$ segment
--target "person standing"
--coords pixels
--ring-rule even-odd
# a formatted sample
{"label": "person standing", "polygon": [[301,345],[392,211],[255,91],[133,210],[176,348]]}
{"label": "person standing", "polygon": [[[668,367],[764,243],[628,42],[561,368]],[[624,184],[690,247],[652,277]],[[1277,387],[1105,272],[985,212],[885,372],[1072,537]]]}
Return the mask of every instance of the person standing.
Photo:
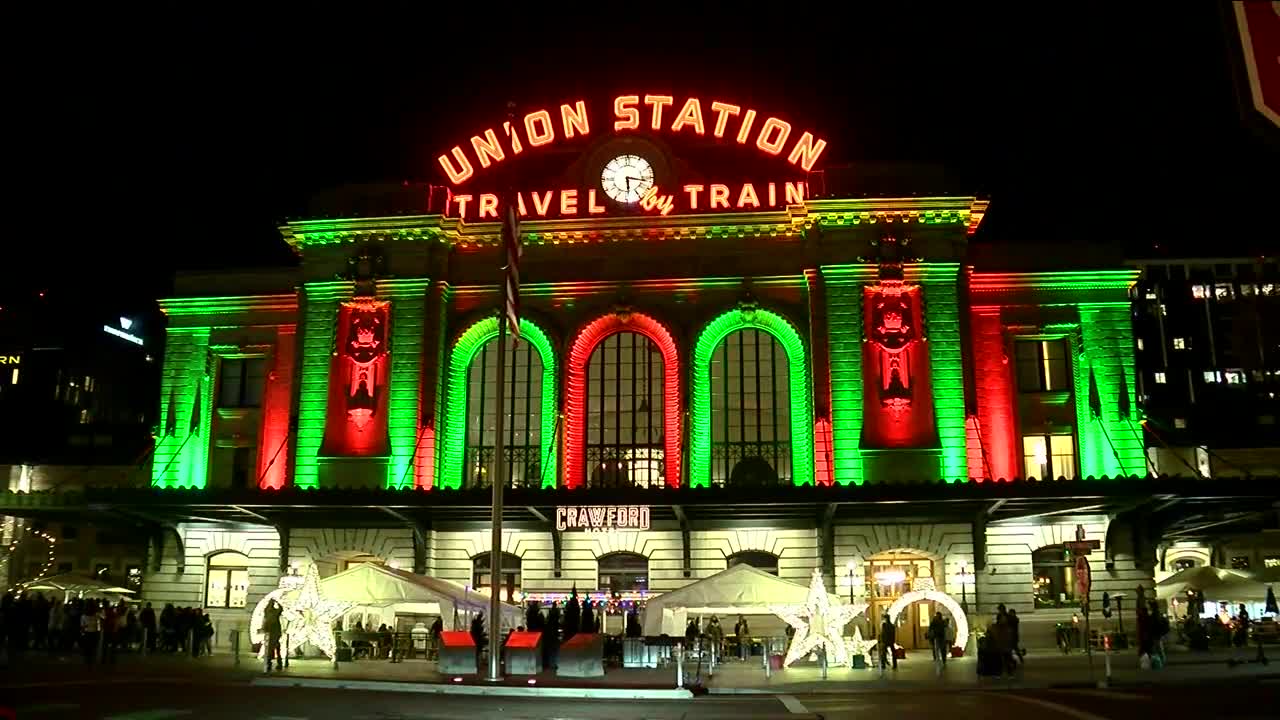
{"label": "person standing", "polygon": [[153,652],[156,647],[156,615],[151,603],[147,602],[144,608],[139,615],[139,619],[144,635],[143,641],[147,652]]}
{"label": "person standing", "polygon": [[748,623],[744,615],[740,615],[734,628],[734,632],[738,642],[740,659],[746,661],[749,657],[751,648],[750,631]]}
{"label": "person standing", "polygon": [[281,651],[282,623],[281,618],[283,609],[279,602],[273,598],[268,603],[264,611],[263,630],[265,637],[265,672],[271,673],[274,660],[277,671],[283,669],[283,661],[281,657]]}
{"label": "person standing", "polygon": [[1020,643],[1020,620],[1015,609],[1009,609],[1007,615],[1007,620],[1009,628],[1010,648],[1010,660],[1011,666],[1015,666],[1021,667],[1025,661],[1025,652]]}
{"label": "person standing", "polygon": [[949,629],[949,624],[941,612],[937,611],[929,626],[928,632],[935,662],[940,662],[942,666],[945,666],[949,649],[948,637]]}
{"label": "person standing", "polygon": [[95,661],[99,644],[102,634],[102,623],[96,601],[90,600],[85,603],[80,619],[81,643],[86,664],[92,665]]}
{"label": "person standing", "polygon": [[889,657],[892,657],[892,664],[893,670],[897,671],[896,640],[896,627],[887,612],[883,616],[880,632],[879,642],[880,656],[880,665],[882,672],[888,667]]}

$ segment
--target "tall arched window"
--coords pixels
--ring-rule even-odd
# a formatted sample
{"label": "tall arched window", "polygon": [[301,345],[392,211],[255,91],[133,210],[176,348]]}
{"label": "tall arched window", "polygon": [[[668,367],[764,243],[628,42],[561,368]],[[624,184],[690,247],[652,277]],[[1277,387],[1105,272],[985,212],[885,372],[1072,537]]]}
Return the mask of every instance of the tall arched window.
{"label": "tall arched window", "polygon": [[207,560],[207,572],[205,606],[211,608],[246,608],[249,584],[249,558],[241,553],[233,551],[225,551],[209,556]]}
{"label": "tall arched window", "polygon": [[599,581],[599,589],[604,592],[616,593],[640,591],[649,591],[649,565],[647,556],[629,552],[615,552],[598,557]]}
{"label": "tall arched window", "polygon": [[[506,602],[517,602],[515,593],[521,591],[521,573],[522,561],[520,557],[503,551],[501,572],[503,591]],[[472,587],[478,590],[486,590],[491,587],[492,571],[490,553],[486,552],[475,555],[473,559],[473,578]]]}
{"label": "tall arched window", "polygon": [[[505,417],[504,474],[507,487],[540,487],[542,460],[541,454],[542,363],[536,348],[529,342],[516,343],[508,342],[505,372]],[[498,363],[497,338],[484,343],[475,354],[468,368],[466,408],[466,447],[463,487],[487,487],[491,485],[495,459],[498,379]]]}
{"label": "tall arched window", "polygon": [[1032,552],[1034,602],[1036,607],[1065,607],[1073,605],[1075,600],[1074,562],[1070,553],[1062,543],[1043,547]]}
{"label": "tall arched window", "polygon": [[588,483],[592,487],[616,487],[620,486],[659,487],[665,483],[664,360],[658,345],[644,335],[634,332],[618,332],[597,343],[588,361],[586,369],[586,463]]}
{"label": "tall arched window", "polygon": [[715,485],[733,484],[762,485],[791,482],[790,396],[788,387],[789,369],[787,357],[780,343],[770,333],[754,328],[744,328],[728,335],[715,350],[711,360],[711,483]]}
{"label": "tall arched window", "polygon": [[741,564],[745,564],[777,576],[778,572],[778,556],[764,551],[743,551],[730,555],[727,559],[727,566],[731,567]]}

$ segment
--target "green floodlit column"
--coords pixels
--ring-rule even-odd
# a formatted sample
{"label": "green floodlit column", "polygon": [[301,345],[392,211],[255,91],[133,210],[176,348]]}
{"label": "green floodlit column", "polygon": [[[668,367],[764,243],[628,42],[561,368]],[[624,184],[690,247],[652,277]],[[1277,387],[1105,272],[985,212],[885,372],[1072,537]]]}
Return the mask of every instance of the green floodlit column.
{"label": "green floodlit column", "polygon": [[378,283],[378,298],[390,301],[390,359],[388,413],[388,430],[391,454],[386,482],[388,488],[413,487],[415,479],[410,471],[419,437],[422,359],[425,312],[425,291],[429,281],[425,279],[383,281]]}
{"label": "green floodlit column", "polygon": [[778,340],[786,352],[788,363],[793,482],[797,485],[813,484],[813,421],[810,405],[809,364],[803,341],[794,327],[779,315],[763,309],[749,310],[735,309],[724,313],[710,322],[699,336],[694,353],[693,368],[692,417],[690,424],[690,487],[706,487],[710,485],[712,421],[711,404],[711,359],[716,348],[730,333],[747,328],[763,330]]}
{"label": "green floodlit column", "polygon": [[351,297],[352,285],[348,282],[324,282],[304,284],[305,311],[302,318],[302,346],[298,373],[299,395],[294,485],[299,488],[317,488],[319,474],[317,458],[323,439],[329,388],[329,377],[338,312],[340,301]]}
{"label": "green floodlit column", "polygon": [[833,478],[836,484],[862,484],[864,480],[860,442],[863,418],[862,352],[863,334],[863,284],[875,281],[876,271],[874,265],[826,267],[821,269],[825,279],[828,315],[828,339],[830,366]]}
{"label": "green floodlit column", "polygon": [[[497,338],[499,328],[497,318],[489,317],[476,322],[461,335],[450,353],[442,446],[435,487],[456,489],[461,486],[466,444],[467,380],[470,363],[485,344]],[[542,465],[542,488],[553,488],[557,486],[558,448],[556,442],[557,394],[557,379],[555,351],[546,333],[528,319],[522,318],[520,322],[521,342],[532,343],[542,363],[540,425],[540,461]]]}
{"label": "green floodlit column", "polygon": [[[1084,345],[1083,355],[1076,349],[1074,363],[1080,466],[1080,477],[1093,477],[1146,474],[1146,463],[1140,432],[1135,432],[1140,416],[1134,393],[1134,366],[1132,330],[1128,303],[1098,303],[1079,305],[1081,334]],[[1102,412],[1102,420],[1094,419],[1089,404],[1089,372],[1091,367],[1097,384]],[[1131,422],[1121,419],[1119,411],[1119,393],[1122,386],[1121,373],[1125,373],[1125,385],[1130,396]],[[1105,423],[1106,435],[1099,423]]]}
{"label": "green floodlit column", "polygon": [[[967,439],[964,400],[964,379],[959,316],[958,285],[959,265],[954,263],[926,263],[921,266],[926,334],[929,345],[930,372],[935,409],[935,416],[941,451],[939,471],[943,480],[953,482],[967,479]],[[908,270],[909,277],[915,267]]]}
{"label": "green floodlit column", "polygon": [[[210,415],[213,388],[210,379],[205,377],[210,331],[209,327],[170,329],[167,333],[162,385],[161,437],[157,439],[157,448],[152,459],[152,485],[163,488],[204,488],[207,482]],[[192,411],[199,414],[198,434],[190,434]],[[163,435],[166,427],[175,429],[172,435]],[[195,408],[197,394],[200,400],[200,408]]]}

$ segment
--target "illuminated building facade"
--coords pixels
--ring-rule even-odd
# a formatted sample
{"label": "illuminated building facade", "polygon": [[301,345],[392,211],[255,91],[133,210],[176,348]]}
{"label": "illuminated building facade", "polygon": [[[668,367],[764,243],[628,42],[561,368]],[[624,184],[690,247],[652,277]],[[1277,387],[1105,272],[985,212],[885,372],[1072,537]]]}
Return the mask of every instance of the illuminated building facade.
{"label": "illuminated building facade", "polygon": [[[505,593],[665,592],[743,562],[806,585],[817,568],[837,593],[864,598],[877,618],[911,589],[944,591],[984,615],[1002,602],[1050,628],[1077,604],[1063,547],[1080,532],[1103,545],[1091,558],[1094,596],[1151,585],[1156,543],[1125,514],[1153,512],[1140,427],[1129,294],[1139,272],[1121,265],[1020,271],[973,262],[968,244],[988,207],[979,197],[917,193],[867,197],[838,169],[822,170],[826,140],[767,113],[729,103],[626,95],[600,108],[574,102],[499,122],[439,156],[444,185],[328,195],[323,208],[280,229],[301,260],[295,269],[179,276],[174,297],[160,301],[168,323],[152,489],[95,499],[156,518],[145,592],[154,603],[204,604],[218,623],[247,623],[248,611],[291,568],[313,563],[326,576],[357,562],[381,562],[469,585],[488,586],[492,551],[502,551]],[[520,334],[497,377],[502,215],[510,206],[521,217]],[[495,480],[507,486],[504,547],[490,547],[488,493]],[[918,604],[912,604],[899,641],[923,648]],[[505,416],[504,473],[495,477],[495,418]]]}

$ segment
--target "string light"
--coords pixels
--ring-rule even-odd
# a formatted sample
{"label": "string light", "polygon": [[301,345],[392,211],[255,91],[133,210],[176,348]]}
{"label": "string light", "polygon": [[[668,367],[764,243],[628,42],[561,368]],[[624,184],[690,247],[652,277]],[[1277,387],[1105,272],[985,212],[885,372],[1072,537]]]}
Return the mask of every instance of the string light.
{"label": "string light", "polygon": [[336,646],[333,625],[354,603],[326,598],[321,589],[319,574],[315,565],[310,565],[301,586],[297,591],[284,594],[280,600],[284,610],[282,618],[287,624],[287,651],[291,654],[297,649],[308,643],[318,648],[331,659],[336,656]]}
{"label": "string light", "polygon": [[[33,580],[45,577],[51,572],[55,564],[56,541],[53,536],[44,531],[34,530],[29,527],[24,527],[26,534],[14,538],[7,547],[6,555],[0,558],[0,570],[9,564],[17,548],[23,541],[33,536],[43,540],[47,543],[47,556],[44,564]],[[20,587],[26,583],[12,583],[8,589],[9,592],[20,591]]]}
{"label": "string light", "polygon": [[820,647],[825,650],[830,663],[836,665],[848,665],[848,650],[842,633],[846,624],[866,609],[867,604],[849,605],[832,604],[831,596],[827,593],[820,571],[814,569],[808,595],[804,606],[776,606],[769,608],[796,630],[784,661],[786,667]]}

